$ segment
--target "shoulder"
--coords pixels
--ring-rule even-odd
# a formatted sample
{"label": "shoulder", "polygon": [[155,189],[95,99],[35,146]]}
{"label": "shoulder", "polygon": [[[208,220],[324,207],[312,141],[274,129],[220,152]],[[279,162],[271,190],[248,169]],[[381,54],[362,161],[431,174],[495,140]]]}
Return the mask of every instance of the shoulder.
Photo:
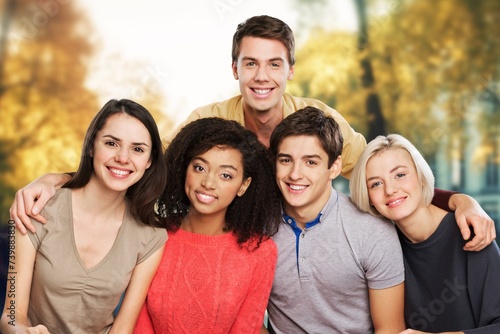
{"label": "shoulder", "polygon": [[312,98],[299,97],[291,95],[292,94],[285,93],[283,96],[286,105],[293,105],[295,110],[292,111],[296,111],[303,108],[304,108],[308,106],[313,106],[326,112],[330,112],[335,110],[334,109],[330,107],[322,101]]}
{"label": "shoulder", "polygon": [[128,231],[127,235],[140,240],[144,243],[157,242],[165,242],[168,237],[166,229],[158,227],[153,227],[145,224],[138,219],[132,216],[128,208],[127,209],[127,213],[123,222],[123,224],[126,224],[126,231]]}
{"label": "shoulder", "polygon": [[[397,232],[393,223],[387,219],[381,217],[377,217],[365,212],[360,211],[347,195],[338,192],[339,196],[339,207],[340,215],[344,224],[344,228],[354,230],[358,233],[369,235],[375,237],[390,234],[395,238],[397,238]],[[384,232],[384,234],[379,233]]]}
{"label": "shoulder", "polygon": [[[61,188],[57,189],[55,194],[47,203],[44,207],[41,213],[45,218],[48,222],[52,222],[60,220],[65,220],[70,217],[71,213],[71,189],[67,188]],[[38,226],[44,226],[48,228],[53,224],[42,224],[35,220],[36,219],[31,218],[31,220],[34,224],[38,231]]]}
{"label": "shoulder", "polygon": [[193,111],[193,114],[196,114],[199,118],[216,117],[228,118],[230,112],[233,112],[238,109],[238,106],[241,105],[242,97],[243,96],[239,95],[226,100],[209,104],[199,107]]}

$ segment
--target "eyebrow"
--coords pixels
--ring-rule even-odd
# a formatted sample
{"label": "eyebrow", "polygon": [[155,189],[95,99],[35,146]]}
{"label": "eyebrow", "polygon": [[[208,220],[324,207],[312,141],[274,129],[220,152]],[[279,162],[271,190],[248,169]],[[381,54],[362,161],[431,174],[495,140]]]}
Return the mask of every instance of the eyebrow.
{"label": "eyebrow", "polygon": [[[322,159],[320,155],[314,154],[310,154],[312,155],[305,155],[300,158],[305,159],[317,159],[321,160]],[[277,156],[280,157],[289,157],[290,159],[291,155],[290,154],[282,153],[278,153]]]}
{"label": "eyebrow", "polygon": [[[237,172],[238,172],[238,169],[232,165],[220,165],[219,168],[222,168],[231,169]],[[200,160],[205,163],[208,164],[210,163],[205,159],[201,157],[195,157],[191,160]]]}
{"label": "eyebrow", "polygon": [[[283,58],[279,57],[274,57],[276,58],[272,58],[265,61],[270,62],[280,61],[283,62],[285,61]],[[253,57],[242,57],[242,60],[253,61],[259,62],[257,61],[259,60]]]}
{"label": "eyebrow", "polygon": [[[398,165],[396,166],[390,170],[390,173],[392,173],[400,168],[407,168],[407,166],[403,165]],[[374,179],[379,178],[379,176],[372,176],[374,177],[367,178],[366,182],[367,181],[370,181]]]}
{"label": "eyebrow", "polygon": [[[103,138],[110,138],[116,141],[121,142],[122,140],[112,135],[103,135]],[[149,147],[149,145],[145,143],[141,142],[135,142],[131,144],[134,144],[132,145],[139,146],[144,146]]]}

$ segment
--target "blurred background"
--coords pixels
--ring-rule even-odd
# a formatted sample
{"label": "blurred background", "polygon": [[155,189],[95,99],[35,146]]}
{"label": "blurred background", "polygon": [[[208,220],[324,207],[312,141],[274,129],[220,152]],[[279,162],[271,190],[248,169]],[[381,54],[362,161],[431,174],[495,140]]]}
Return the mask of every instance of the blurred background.
{"label": "blurred background", "polygon": [[[240,92],[231,72],[231,50],[232,36],[238,24],[251,16],[265,14],[277,17],[288,23],[295,33],[297,60],[294,79],[288,83],[287,91],[295,95],[320,99],[336,109],[368,140],[379,134],[400,133],[416,144],[434,170],[439,188],[459,191],[474,196],[495,221],[499,232],[500,207],[500,0],[201,0],[175,1],[147,0],[0,0],[0,225],[3,229],[1,265],[6,263],[6,229],[10,205],[16,190],[46,172],[66,172],[76,170],[85,131],[91,119],[104,103],[112,98],[130,98],[141,103],[153,112],[164,137],[196,107],[229,98]],[[347,192],[346,182],[335,185]]]}

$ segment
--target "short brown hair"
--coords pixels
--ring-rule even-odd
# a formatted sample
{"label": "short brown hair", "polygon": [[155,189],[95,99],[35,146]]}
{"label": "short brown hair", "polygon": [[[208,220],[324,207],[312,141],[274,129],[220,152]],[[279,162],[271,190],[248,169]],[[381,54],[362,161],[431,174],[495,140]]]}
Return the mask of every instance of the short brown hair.
{"label": "short brown hair", "polygon": [[265,15],[260,16],[254,16],[239,24],[235,33],[233,36],[232,55],[232,62],[236,64],[240,51],[240,47],[242,40],[246,36],[277,40],[284,44],[288,51],[288,61],[291,67],[295,62],[295,45],[293,33],[289,26],[279,19]]}

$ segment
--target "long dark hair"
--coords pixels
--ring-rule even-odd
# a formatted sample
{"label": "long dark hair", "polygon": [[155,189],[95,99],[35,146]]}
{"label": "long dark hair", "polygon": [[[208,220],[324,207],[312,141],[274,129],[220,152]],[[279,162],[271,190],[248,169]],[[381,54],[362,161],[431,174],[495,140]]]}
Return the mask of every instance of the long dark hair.
{"label": "long dark hair", "polygon": [[164,162],[162,158],[162,143],[156,123],[149,111],[141,105],[133,101],[126,99],[117,100],[113,99],[105,104],[92,120],[87,130],[83,145],[81,158],[79,167],[72,179],[63,186],[66,188],[80,188],[86,185],[94,172],[92,152],[96,135],[104,126],[109,117],[116,114],[123,113],[135,118],[141,122],[146,128],[150,134],[152,145],[151,158],[151,165],[145,172],[142,178],[127,190],[126,196],[130,202],[130,210],[133,215],[144,223],[150,225],[157,225],[158,221],[154,210],[156,201],[163,190],[166,182],[166,172]]}
{"label": "long dark hair", "polygon": [[164,191],[159,200],[159,207],[160,219],[165,225],[168,231],[175,231],[179,229],[182,219],[186,215],[189,208],[190,202],[185,192],[186,171],[189,164],[194,157],[204,153],[217,146],[233,148],[241,152],[244,178],[252,177],[252,181],[243,196],[235,198],[228,208],[226,215],[227,229],[236,235],[240,245],[253,238],[257,238],[257,247],[263,239],[276,234],[279,225],[281,212],[279,191],[277,187],[269,154],[267,148],[259,142],[255,134],[234,121],[212,117],[197,120],[190,123],[181,129],[165,151],[164,157],[167,168],[167,184]]}

